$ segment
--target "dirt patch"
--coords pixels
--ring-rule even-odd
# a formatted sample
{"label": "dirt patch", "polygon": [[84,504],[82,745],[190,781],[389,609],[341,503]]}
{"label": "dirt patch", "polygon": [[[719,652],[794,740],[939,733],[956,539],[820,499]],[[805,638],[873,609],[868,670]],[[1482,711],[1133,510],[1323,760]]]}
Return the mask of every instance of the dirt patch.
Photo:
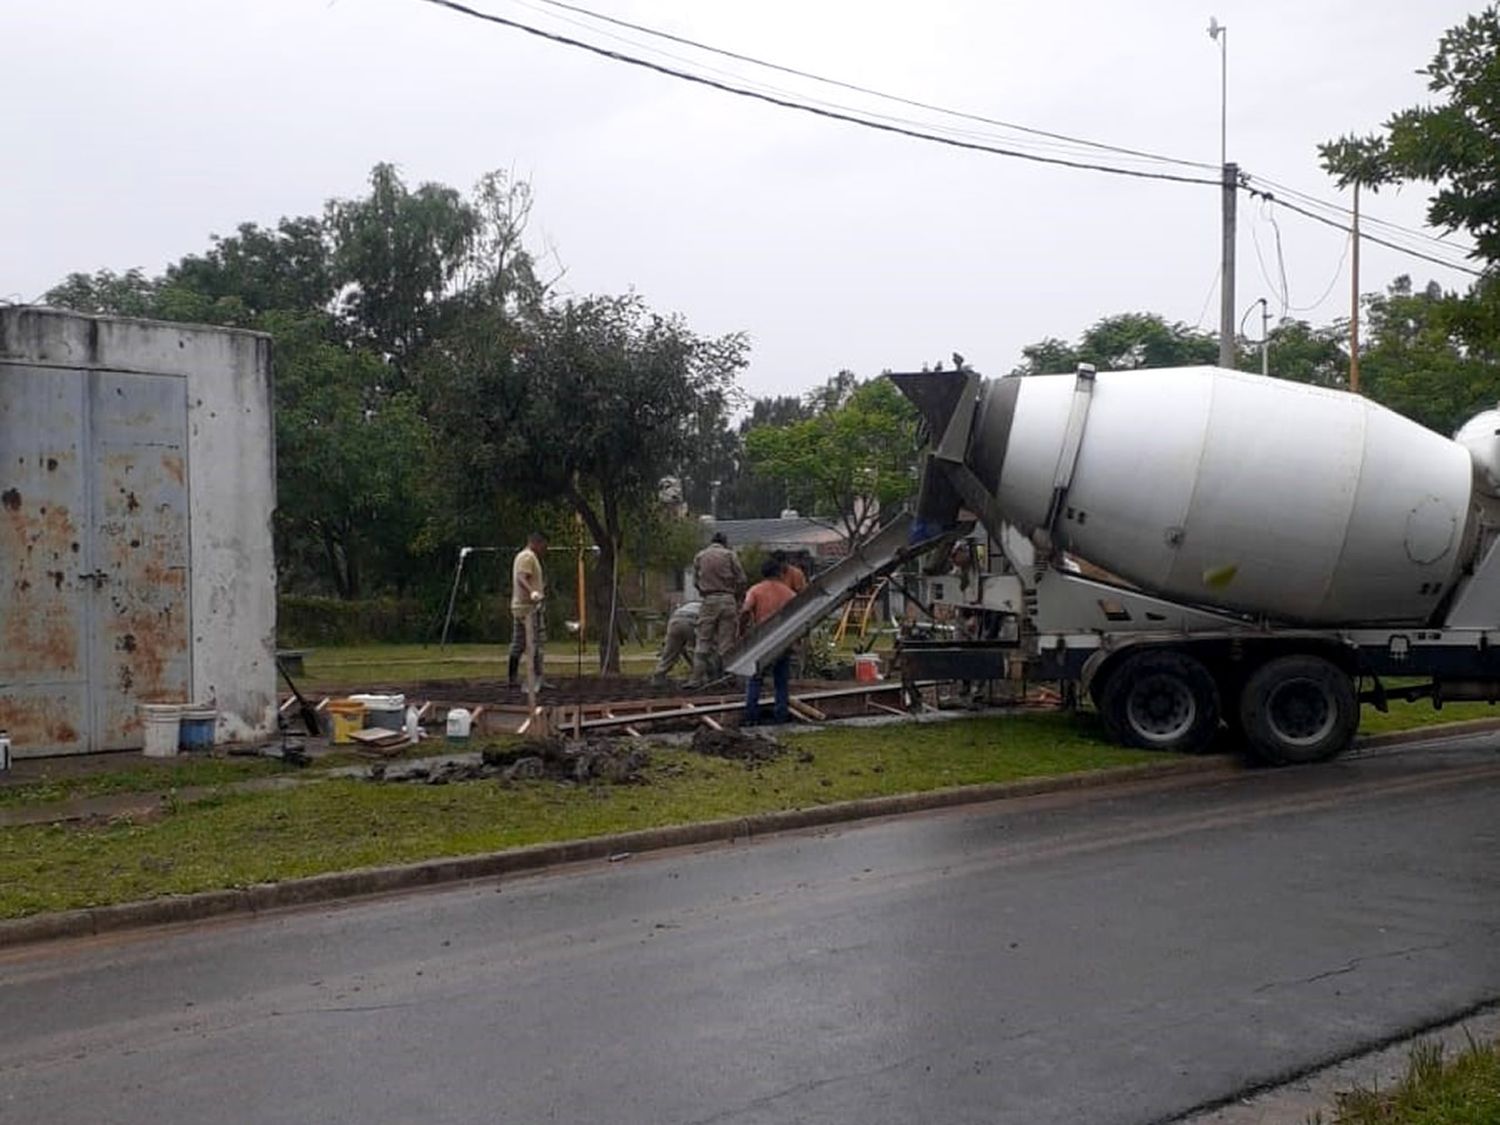
{"label": "dirt patch", "polygon": [[483,751],[479,762],[446,762],[433,766],[418,763],[409,766],[377,764],[371,767],[368,777],[375,781],[419,783],[433,785],[482,780],[520,781],[525,780],[550,780],[575,784],[644,784],[651,759],[647,748],[633,743],[599,738],[576,740],[553,739],[538,740],[516,749]]}
{"label": "dirt patch", "polygon": [[695,732],[690,745],[694,752],[709,756],[744,762],[750,768],[776,759],[787,753],[787,747],[770,736],[746,733],[735,729],[715,730],[701,727]]}

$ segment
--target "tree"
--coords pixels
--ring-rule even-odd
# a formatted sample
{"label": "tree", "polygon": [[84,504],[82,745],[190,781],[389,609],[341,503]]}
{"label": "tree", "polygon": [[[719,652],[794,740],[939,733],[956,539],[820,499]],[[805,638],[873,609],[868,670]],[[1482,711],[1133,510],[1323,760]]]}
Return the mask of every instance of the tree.
{"label": "tree", "polygon": [[472,260],[473,241],[481,222],[475,210],[454,188],[438,184],[425,184],[409,191],[393,165],[381,163],[372,170],[370,195],[362,199],[329,201],[325,221],[334,238],[334,277],[342,290],[338,309],[356,335],[392,361],[398,372],[404,372],[420,351],[440,334],[462,268]]}
{"label": "tree", "polygon": [[378,559],[380,576],[400,590],[415,573],[408,550],[423,520],[414,500],[427,448],[427,430],[411,392],[385,394],[381,388],[387,365],[374,352],[329,341],[326,314],[272,311],[263,323],[275,339],[277,368],[275,421],[278,469],[277,519],[281,562],[286,563],[303,552],[316,551],[321,570],[339,596],[351,600],[368,594],[370,563]]}
{"label": "tree", "polygon": [[852,546],[862,541],[878,525],[882,509],[909,496],[916,485],[917,414],[891,381],[880,377],[857,385],[838,403],[802,421],[753,429],[746,433],[746,451],[756,472],[779,482],[797,507],[836,522]]}
{"label": "tree", "polygon": [[122,274],[104,268],[91,275],[80,272],[71,273],[61,282],[47,291],[43,298],[44,304],[93,314],[105,314],[134,317],[152,317],[156,315],[159,282],[146,276],[140,268],[131,268]]}
{"label": "tree", "polygon": [[1441,433],[1451,433],[1477,411],[1493,405],[1500,396],[1500,369],[1496,369],[1494,351],[1473,353],[1467,346],[1466,315],[1472,315],[1474,303],[1452,293],[1445,293],[1435,282],[1415,291],[1408,276],[1399,277],[1384,294],[1365,298],[1372,342],[1363,364],[1371,398]]}
{"label": "tree", "polygon": [[1154,313],[1123,313],[1101,319],[1084,332],[1076,347],[1054,338],[1048,338],[1022,349],[1023,361],[1012,373],[1024,375],[1072,372],[1080,364],[1091,364],[1100,370],[1117,370],[1210,364],[1217,362],[1218,348],[1217,337],[1165,319]]}
{"label": "tree", "polygon": [[563,500],[581,517],[599,548],[594,584],[595,620],[607,622],[601,633],[600,666],[618,671],[619,607],[611,594],[629,524],[648,517],[658,503],[662,479],[679,473],[693,454],[697,420],[718,399],[732,393],[735,376],[745,363],[746,342],[739,334],[715,338],[697,337],[680,319],[652,313],[638,295],[588,298],[545,307],[526,325],[492,308],[472,315],[435,357],[433,421],[442,447],[454,456],[449,469],[467,488],[492,497],[507,493],[540,503]]}
{"label": "tree", "polygon": [[[1268,369],[1271,376],[1320,386],[1342,388],[1346,382],[1348,357],[1343,348],[1346,332],[1342,324],[1316,327],[1305,321],[1286,319],[1270,329],[1268,340]],[[1245,370],[1260,371],[1259,345],[1246,342],[1241,345],[1239,367]]]}
{"label": "tree", "polygon": [[1442,98],[1436,104],[1413,107],[1397,112],[1386,123],[1384,133],[1362,138],[1345,137],[1318,147],[1326,169],[1339,178],[1340,186],[1417,180],[1436,186],[1428,208],[1429,223],[1450,230],[1465,229],[1475,240],[1477,256],[1491,262],[1500,257],[1500,112],[1500,10],[1492,4],[1442,35],[1433,59],[1419,73],[1428,77],[1428,89]]}

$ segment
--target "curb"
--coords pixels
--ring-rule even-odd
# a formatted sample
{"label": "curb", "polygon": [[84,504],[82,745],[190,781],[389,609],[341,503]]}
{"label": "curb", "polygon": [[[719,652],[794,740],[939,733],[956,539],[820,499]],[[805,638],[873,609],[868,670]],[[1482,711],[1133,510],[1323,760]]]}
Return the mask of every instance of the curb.
{"label": "curb", "polygon": [[1048,794],[1092,790],[1126,783],[1181,776],[1231,776],[1243,768],[1237,756],[1213,755],[1141,765],[862,799],[749,816],[639,830],[579,840],[531,845],[502,851],[351,870],[234,889],[216,890],[0,921],[0,949],[48,941],[99,935],[149,927],[358,898],[475,879],[529,872],[570,863],[717,842],[726,842],[867,819]]}
{"label": "curb", "polygon": [[1496,731],[1500,731],[1500,717],[1458,721],[1366,736],[1356,737],[1352,750],[1376,749],[1385,746],[1415,744]]}

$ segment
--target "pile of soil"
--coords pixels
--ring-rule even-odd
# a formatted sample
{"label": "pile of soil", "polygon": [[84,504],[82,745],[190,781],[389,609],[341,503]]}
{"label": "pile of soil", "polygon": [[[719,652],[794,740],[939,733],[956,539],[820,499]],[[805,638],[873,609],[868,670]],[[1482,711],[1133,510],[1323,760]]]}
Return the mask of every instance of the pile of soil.
{"label": "pile of soil", "polygon": [[525,780],[551,780],[576,784],[642,784],[646,782],[645,772],[652,762],[649,753],[643,746],[601,738],[574,740],[555,738],[539,740],[516,749],[483,751],[480,762],[447,762],[431,767],[418,764],[407,767],[377,765],[371,768],[369,776],[373,781],[412,782],[434,785],[480,780],[500,780],[506,782]]}
{"label": "pile of soil", "polygon": [[690,746],[694,752],[705,755],[744,762],[749,767],[775,760],[787,752],[787,747],[770,736],[750,733],[735,729],[715,730],[701,726],[694,734]]}

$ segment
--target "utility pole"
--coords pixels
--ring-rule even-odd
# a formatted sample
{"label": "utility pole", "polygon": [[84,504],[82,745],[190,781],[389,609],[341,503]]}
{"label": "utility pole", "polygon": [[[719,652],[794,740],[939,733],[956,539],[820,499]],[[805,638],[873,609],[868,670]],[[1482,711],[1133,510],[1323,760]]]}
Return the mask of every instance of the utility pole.
{"label": "utility pole", "polygon": [[1221,51],[1221,119],[1222,221],[1221,317],[1218,366],[1232,369],[1235,365],[1235,255],[1238,166],[1227,161],[1227,27],[1211,17],[1207,30],[1210,37],[1219,43]]}
{"label": "utility pole", "polygon": [[1359,339],[1360,291],[1359,286],[1360,266],[1359,262],[1360,246],[1359,215],[1359,180],[1354,180],[1353,185],[1353,197],[1352,246],[1350,344],[1350,356],[1348,389],[1354,393],[1359,393]]}
{"label": "utility pole", "polygon": [[1221,287],[1221,319],[1219,349],[1219,367],[1235,368],[1235,257],[1238,165],[1226,162],[1223,166],[1222,207],[1222,264]]}

